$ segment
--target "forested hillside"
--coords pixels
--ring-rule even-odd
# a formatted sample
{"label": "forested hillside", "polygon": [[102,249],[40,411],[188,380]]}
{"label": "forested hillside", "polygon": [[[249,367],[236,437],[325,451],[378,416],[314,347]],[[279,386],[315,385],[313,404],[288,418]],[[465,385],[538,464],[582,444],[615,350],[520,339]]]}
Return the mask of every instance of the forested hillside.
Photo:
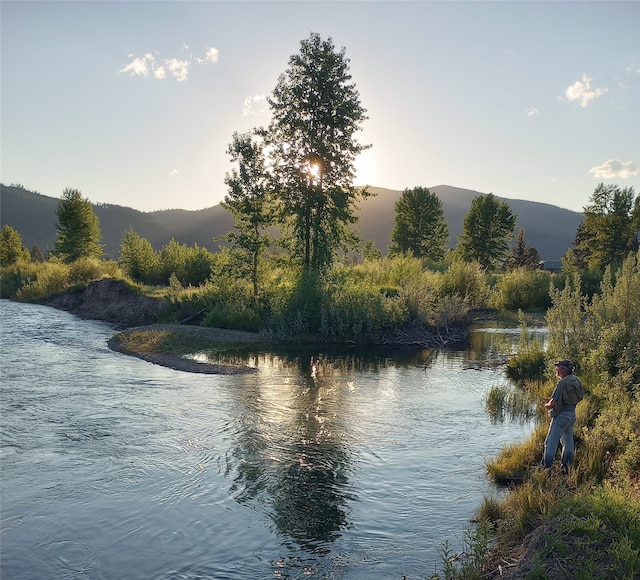
{"label": "forested hillside", "polygon": [[[196,211],[174,209],[146,213],[130,208],[115,205],[100,204],[93,206],[99,218],[107,257],[117,258],[123,234],[131,228],[140,236],[149,240],[157,250],[173,238],[191,246],[195,244],[215,252],[220,246],[214,239],[233,228],[230,213],[219,205]],[[548,204],[503,198],[496,198],[506,201],[518,217],[516,229],[525,228],[527,244],[537,248],[543,260],[558,260],[572,244],[578,226],[582,220],[583,214]],[[44,254],[53,248],[56,237],[56,209],[60,199],[31,192],[19,187],[0,185],[1,226],[10,225],[20,233],[25,247],[38,246]],[[402,191],[373,187],[369,189],[374,195],[363,202],[357,214],[361,220],[357,227],[363,240],[372,240],[377,248],[385,254],[390,243],[390,236],[394,223],[394,206]],[[462,232],[462,223],[473,199],[480,192],[444,185],[429,188],[441,198],[450,233],[449,247],[455,247],[458,235]]]}

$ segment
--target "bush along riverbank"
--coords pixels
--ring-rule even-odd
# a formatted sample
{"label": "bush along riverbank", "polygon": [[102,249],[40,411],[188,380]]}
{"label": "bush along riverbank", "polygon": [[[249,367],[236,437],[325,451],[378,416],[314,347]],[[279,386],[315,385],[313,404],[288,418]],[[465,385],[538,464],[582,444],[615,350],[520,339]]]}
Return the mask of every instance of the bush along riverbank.
{"label": "bush along riverbank", "polygon": [[254,332],[282,340],[335,343],[374,344],[426,347],[445,346],[466,340],[472,311],[486,307],[490,292],[487,275],[477,264],[456,262],[443,273],[426,269],[423,261],[412,258],[372,261],[362,265],[336,266],[329,272],[322,275],[274,264],[257,296],[250,281],[227,273],[209,279],[198,287],[183,287],[175,275],[167,287],[146,287],[125,279],[115,263],[84,258],[72,264],[53,263],[15,265],[1,269],[3,297],[45,304],[73,312],[83,317],[112,322],[122,328],[157,323],[177,323]]}
{"label": "bush along riverbank", "polygon": [[[610,578],[632,580],[640,578],[640,253],[628,258],[616,272],[607,271],[598,293],[589,300],[582,294],[578,277],[562,291],[552,291],[553,304],[546,316],[549,338],[546,351],[524,332],[520,347],[510,364],[514,369],[527,369],[508,393],[498,387],[487,395],[487,410],[496,417],[526,413],[538,416],[539,421],[528,441],[505,447],[498,456],[487,462],[487,472],[494,481],[512,486],[504,499],[486,498],[476,517],[477,527],[470,529],[461,551],[452,551],[447,543],[442,549],[443,569],[431,579],[515,578],[548,579]],[[577,364],[577,373],[585,386],[586,397],[577,407],[575,462],[566,476],[557,467],[545,471],[539,468],[548,419],[540,403],[541,397],[550,395],[554,385],[552,362],[558,358],[569,358]]]}

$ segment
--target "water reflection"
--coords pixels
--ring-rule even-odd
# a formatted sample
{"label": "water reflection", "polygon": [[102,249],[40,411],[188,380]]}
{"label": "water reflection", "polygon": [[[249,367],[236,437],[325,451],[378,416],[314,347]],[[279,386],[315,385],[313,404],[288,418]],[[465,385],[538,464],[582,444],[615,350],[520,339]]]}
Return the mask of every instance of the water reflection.
{"label": "water reflection", "polygon": [[232,494],[239,503],[252,505],[267,512],[281,535],[295,541],[303,549],[312,553],[328,553],[327,544],[333,542],[342,530],[348,527],[348,503],[355,498],[350,485],[351,453],[344,443],[347,439],[344,408],[348,405],[344,395],[349,389],[349,381],[341,380],[341,376],[357,359],[331,361],[324,356],[308,354],[284,358],[266,354],[255,358],[261,368],[276,367],[280,374],[285,367],[289,372],[285,381],[256,383],[251,381],[238,393],[246,410],[242,417],[241,425],[229,470],[237,470],[233,477]]}
{"label": "water reflection", "polygon": [[[456,351],[356,348],[350,350],[326,348],[319,352],[316,347],[282,347],[269,352],[250,350],[227,352],[218,350],[197,354],[198,358],[216,363],[249,364],[259,369],[262,378],[244,377],[245,385],[234,393],[244,410],[239,422],[233,451],[227,462],[227,476],[232,479],[231,493],[237,502],[265,513],[283,539],[294,542],[304,551],[314,554],[329,554],[331,544],[351,525],[351,507],[358,498],[352,480],[358,462],[354,457],[353,443],[357,436],[357,417],[354,376],[366,373],[374,376],[383,369],[409,367],[418,373],[436,364],[454,367],[460,359],[466,360],[466,368],[495,366],[497,360],[504,361],[513,348],[513,338],[489,329],[471,334],[471,340]],[[374,389],[366,394],[368,401],[374,402],[378,393]]]}

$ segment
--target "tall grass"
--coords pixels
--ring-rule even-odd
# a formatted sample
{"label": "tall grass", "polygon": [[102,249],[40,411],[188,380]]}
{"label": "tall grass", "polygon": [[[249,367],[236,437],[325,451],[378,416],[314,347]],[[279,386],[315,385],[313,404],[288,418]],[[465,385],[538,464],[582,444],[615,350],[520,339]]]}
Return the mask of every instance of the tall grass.
{"label": "tall grass", "polygon": [[[599,577],[633,579],[640,576],[640,391],[638,384],[640,359],[636,346],[640,340],[640,253],[630,256],[616,273],[606,272],[598,294],[590,300],[582,294],[577,276],[561,290],[551,288],[552,306],[547,315],[550,339],[547,355],[550,359],[560,356],[572,358],[579,363],[587,397],[577,406],[575,432],[576,450],[575,461],[568,476],[561,476],[560,471],[537,469],[547,428],[547,421],[540,421],[526,442],[504,446],[498,456],[487,462],[487,472],[494,481],[502,483],[520,482],[500,502],[486,500],[476,518],[492,522],[496,553],[503,558],[535,527],[539,533],[529,546],[529,577],[547,578],[553,570],[564,570],[564,577],[581,578]],[[495,388],[486,400],[494,414],[508,406],[509,390]],[[546,387],[543,381],[535,388],[525,378],[524,384],[534,392]],[[477,569],[463,578],[476,578]],[[550,381],[546,386],[550,390],[554,384]]]}

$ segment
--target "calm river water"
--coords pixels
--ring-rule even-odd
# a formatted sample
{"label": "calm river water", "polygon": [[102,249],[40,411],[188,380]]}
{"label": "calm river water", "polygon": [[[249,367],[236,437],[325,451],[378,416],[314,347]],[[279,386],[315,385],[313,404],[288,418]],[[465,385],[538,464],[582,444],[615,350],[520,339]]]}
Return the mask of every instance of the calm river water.
{"label": "calm river water", "polygon": [[441,567],[439,552],[446,538],[456,550],[484,496],[497,493],[484,474],[484,457],[496,455],[503,443],[526,438],[532,425],[507,422],[493,424],[484,409],[483,397],[491,386],[506,383],[501,369],[490,369],[480,363],[498,339],[517,340],[515,332],[475,331],[471,346],[463,350],[406,356],[349,351],[338,354],[315,350],[291,355],[261,353],[250,358],[257,374],[228,376],[193,375],[156,366],[109,350],[106,342],[114,332],[112,325],[84,320],[59,310],[4,301],[0,302],[2,322],[0,578],[5,579],[262,579],[281,578],[376,579],[425,578]]}

